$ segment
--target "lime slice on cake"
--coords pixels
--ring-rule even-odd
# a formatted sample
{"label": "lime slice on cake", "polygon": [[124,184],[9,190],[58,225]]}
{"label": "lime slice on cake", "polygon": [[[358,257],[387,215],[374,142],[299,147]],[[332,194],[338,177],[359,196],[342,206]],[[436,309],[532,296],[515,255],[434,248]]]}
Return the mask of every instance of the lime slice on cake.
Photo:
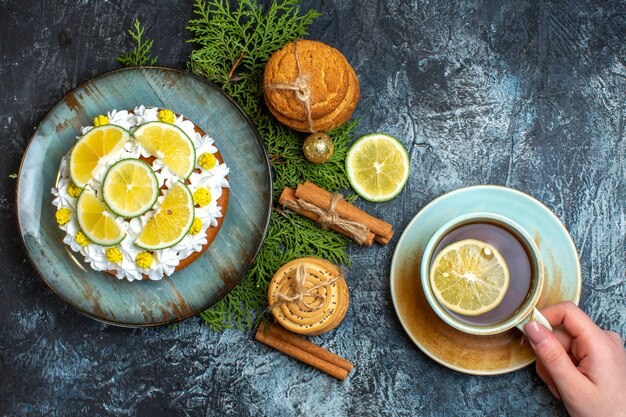
{"label": "lime slice on cake", "polygon": [[167,248],[176,245],[188,232],[192,225],[194,218],[194,204],[192,195],[188,187],[181,182],[179,182],[169,190],[153,217],[149,219],[140,235],[135,242],[135,245],[148,250],[155,250]]}
{"label": "lime slice on cake", "polygon": [[377,202],[389,200],[398,195],[403,188],[408,178],[409,170],[409,158],[406,150],[401,143],[391,136],[381,133],[374,133],[359,138],[349,150],[346,159],[346,169],[350,183],[355,191],[366,200]]}
{"label": "lime slice on cake", "polygon": [[115,221],[115,216],[108,212],[105,203],[98,199],[93,191],[85,189],[81,194],[77,203],[77,220],[84,234],[94,243],[104,246],[112,246],[121,242],[125,238],[126,233],[120,225]]}
{"label": "lime slice on cake", "polygon": [[153,156],[159,159],[175,174],[180,178],[185,179],[192,173],[195,166],[195,149],[192,141],[181,129],[174,125],[160,122],[150,122],[142,125],[135,130],[133,134],[138,142]]}
{"label": "lime slice on cake", "polygon": [[501,254],[489,244],[473,239],[465,239],[449,245],[440,251],[435,258],[430,269],[430,282],[433,293],[439,302],[448,309],[460,314],[473,316],[485,313],[496,307],[502,300],[509,286],[509,271],[505,261]]}
{"label": "lime slice on cake", "polygon": [[110,210],[116,214],[127,218],[131,218],[139,216],[143,214],[153,207],[158,197],[159,187],[155,173],[147,163],[137,159],[124,159],[119,161],[109,168],[103,180],[102,187],[103,199]]}
{"label": "lime slice on cake", "polygon": [[80,138],[71,151],[69,168],[72,181],[80,188],[84,187],[92,177],[92,173],[99,163],[101,159],[118,151],[131,137],[130,132],[118,126],[109,124],[104,126],[97,127],[92,129]]}

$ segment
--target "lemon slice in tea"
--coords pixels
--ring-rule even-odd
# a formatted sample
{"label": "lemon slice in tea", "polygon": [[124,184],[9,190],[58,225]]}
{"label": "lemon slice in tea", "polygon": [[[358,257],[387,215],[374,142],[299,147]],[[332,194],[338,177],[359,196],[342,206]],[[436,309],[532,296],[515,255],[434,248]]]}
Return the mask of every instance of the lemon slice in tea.
{"label": "lemon slice in tea", "polygon": [[349,150],[346,159],[346,169],[350,183],[355,191],[361,196],[367,200],[376,202],[389,200],[398,195],[403,188],[408,178],[409,170],[409,159],[407,151],[400,142],[391,136],[380,133],[374,133],[359,138]]}
{"label": "lemon slice in tea", "polygon": [[116,214],[128,218],[132,218],[143,214],[153,207],[157,199],[159,188],[157,179],[155,174],[151,167],[146,163],[137,159],[124,159],[119,161],[109,168],[103,180],[102,187],[103,199],[110,210]]}
{"label": "lemon slice in tea", "polygon": [[135,130],[133,134],[138,142],[153,156],[159,159],[175,174],[180,178],[185,179],[192,173],[195,166],[195,149],[191,140],[181,129],[174,125],[168,123],[156,122],[150,122],[142,125]]}
{"label": "lemon slice in tea", "polygon": [[430,282],[433,293],[441,304],[450,310],[460,314],[473,316],[485,313],[496,307],[502,300],[509,286],[509,270],[503,257],[494,247],[481,241],[473,239],[467,239],[450,244],[440,251],[435,258],[430,269]]}
{"label": "lemon slice in tea", "polygon": [[149,219],[143,230],[135,242],[135,245],[148,250],[155,250],[167,248],[175,245],[187,234],[193,223],[194,217],[194,204],[192,195],[188,187],[181,182],[179,182],[168,191],[153,217]]}
{"label": "lemon slice in tea", "polygon": [[79,197],[77,204],[77,220],[84,234],[94,243],[104,246],[112,246],[121,242],[125,238],[126,233],[120,225],[115,221],[115,216],[108,212],[105,203],[98,199],[92,190],[84,190]]}
{"label": "lemon slice in tea", "polygon": [[80,138],[73,148],[70,155],[70,175],[73,182],[80,188],[84,187],[92,177],[92,173],[99,163],[101,159],[119,150],[131,137],[130,132],[118,126],[109,124],[92,129]]}

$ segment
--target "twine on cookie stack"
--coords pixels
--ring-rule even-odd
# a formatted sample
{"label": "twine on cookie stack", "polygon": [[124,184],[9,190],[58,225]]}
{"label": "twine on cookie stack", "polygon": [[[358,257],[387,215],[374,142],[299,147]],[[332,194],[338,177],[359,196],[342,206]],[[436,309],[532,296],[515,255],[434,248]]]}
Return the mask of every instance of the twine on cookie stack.
{"label": "twine on cookie stack", "polygon": [[265,66],[263,83],[265,100],[269,110],[279,122],[295,130],[302,132],[324,132],[332,130],[345,122],[351,117],[360,96],[358,80],[353,68],[339,51],[321,42],[309,40],[299,40],[290,43],[272,55]]}
{"label": "twine on cookie stack", "polygon": [[307,122],[309,132],[313,133],[313,123],[311,111],[311,90],[309,87],[307,79],[310,77],[302,72],[302,66],[300,62],[298,50],[298,44],[297,40],[294,44],[294,54],[297,72],[297,78],[291,83],[271,83],[266,86],[266,90],[269,91],[284,90],[293,91],[295,98],[304,106]]}
{"label": "twine on cookie stack", "polygon": [[269,308],[278,323],[292,332],[307,335],[317,335],[328,332],[338,326],[345,316],[349,303],[349,297],[348,288],[342,272],[333,264],[325,260],[314,258],[300,258],[286,264],[278,270],[272,279],[268,291]]}

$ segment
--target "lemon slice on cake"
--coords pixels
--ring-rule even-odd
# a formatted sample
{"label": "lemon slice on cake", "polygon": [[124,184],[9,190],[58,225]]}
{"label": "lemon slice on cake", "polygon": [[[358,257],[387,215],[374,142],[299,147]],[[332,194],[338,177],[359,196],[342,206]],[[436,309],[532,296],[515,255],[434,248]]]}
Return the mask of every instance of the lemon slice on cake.
{"label": "lemon slice on cake", "polygon": [[159,185],[155,174],[151,167],[146,163],[140,160],[139,159],[124,159],[119,161],[109,168],[103,180],[102,187],[103,199],[110,210],[116,214],[127,218],[131,218],[139,216],[143,214],[153,207],[158,197]]}
{"label": "lemon slice on cake", "polygon": [[403,188],[408,178],[409,170],[409,159],[407,151],[400,142],[391,136],[380,133],[374,133],[359,138],[349,149],[346,159],[346,169],[350,183],[355,191],[366,200],[377,202],[389,200],[398,195]]}
{"label": "lemon slice on cake", "polygon": [[169,123],[157,122],[150,122],[142,125],[134,131],[133,135],[140,144],[153,156],[159,159],[175,174],[180,178],[185,179],[192,173],[195,166],[195,150],[192,140],[178,127]]}
{"label": "lemon slice on cake", "polygon": [[71,151],[69,167],[71,180],[80,188],[83,188],[92,177],[92,173],[99,163],[101,159],[118,151],[131,137],[130,132],[118,126],[110,124],[98,127],[92,129],[80,138]]}
{"label": "lemon slice on cake", "polygon": [[121,242],[125,238],[126,233],[120,225],[115,221],[115,216],[108,212],[105,203],[98,199],[92,190],[84,190],[79,197],[77,204],[77,219],[83,233],[94,243],[104,246],[113,246]]}
{"label": "lemon slice on cake", "polygon": [[496,307],[502,300],[509,286],[509,270],[503,257],[494,247],[481,241],[473,239],[465,239],[447,246],[439,252],[432,263],[430,270],[430,282],[434,295],[441,304],[450,310],[460,314],[473,316],[485,313]]}
{"label": "lemon slice on cake", "polygon": [[187,234],[193,223],[194,217],[194,204],[192,194],[186,185],[181,182],[179,182],[168,191],[153,217],[149,219],[140,235],[135,242],[135,245],[145,249],[152,250],[162,249],[174,246]]}

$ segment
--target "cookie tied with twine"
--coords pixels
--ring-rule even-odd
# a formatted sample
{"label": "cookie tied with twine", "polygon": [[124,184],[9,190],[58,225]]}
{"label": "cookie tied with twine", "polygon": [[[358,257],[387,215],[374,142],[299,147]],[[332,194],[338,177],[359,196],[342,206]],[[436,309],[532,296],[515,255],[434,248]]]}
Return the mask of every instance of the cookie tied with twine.
{"label": "cookie tied with twine", "polygon": [[321,42],[309,40],[298,40],[288,44],[283,48],[272,55],[265,66],[263,84],[265,100],[270,111],[279,122],[295,130],[303,132],[323,132],[332,130],[345,122],[351,117],[360,96],[359,83],[353,68],[339,51]]}
{"label": "cookie tied with twine", "polygon": [[337,327],[345,316],[349,305],[349,295],[347,285],[341,270],[331,263],[322,259],[312,258],[300,258],[286,264],[278,270],[271,280],[268,291],[268,297],[269,309],[278,323],[292,332],[307,335],[318,335],[329,331]]}

